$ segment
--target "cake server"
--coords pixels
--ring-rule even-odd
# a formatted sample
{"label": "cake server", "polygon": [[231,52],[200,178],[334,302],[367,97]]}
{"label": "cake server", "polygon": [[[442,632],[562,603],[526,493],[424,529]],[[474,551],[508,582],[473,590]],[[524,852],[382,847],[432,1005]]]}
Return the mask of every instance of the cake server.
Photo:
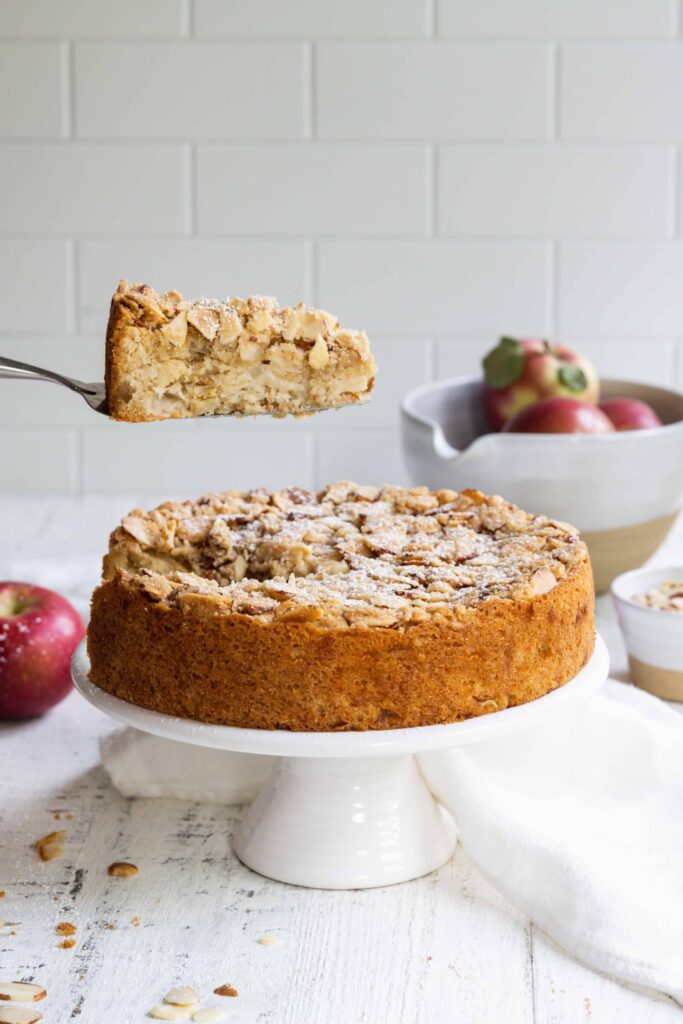
{"label": "cake server", "polygon": [[108,410],[105,385],[99,382],[87,383],[53,371],[4,357],[0,357],[0,378],[11,379],[39,380],[59,384],[79,394],[94,411],[108,416]]}

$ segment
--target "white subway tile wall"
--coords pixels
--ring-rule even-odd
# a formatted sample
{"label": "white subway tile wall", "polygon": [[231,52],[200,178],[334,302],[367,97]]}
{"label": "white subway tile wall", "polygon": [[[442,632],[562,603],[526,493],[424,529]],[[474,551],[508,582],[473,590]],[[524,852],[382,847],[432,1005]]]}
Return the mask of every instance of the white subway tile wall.
{"label": "white subway tile wall", "polygon": [[585,350],[604,375],[683,387],[683,22],[679,0],[413,0],[99,0],[0,0],[0,353],[93,380],[102,378],[104,333],[110,297],[120,276],[195,295],[276,294],[283,302],[315,302],[370,333],[381,369],[372,404],[295,422],[220,420],[135,426],[110,424],[67,391],[45,384],[0,380],[0,492],[190,495],[206,489],[297,484],[312,487],[337,477],[408,482],[401,455],[398,404],[406,390],[436,377],[478,372],[481,356],[502,332],[556,337]]}

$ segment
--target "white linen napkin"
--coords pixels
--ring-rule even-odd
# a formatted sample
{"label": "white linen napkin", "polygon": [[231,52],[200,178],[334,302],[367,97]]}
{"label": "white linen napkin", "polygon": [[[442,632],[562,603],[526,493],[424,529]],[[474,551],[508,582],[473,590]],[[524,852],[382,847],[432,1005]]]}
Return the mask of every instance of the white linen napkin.
{"label": "white linen napkin", "polygon": [[[595,969],[632,983],[661,991],[683,1003],[683,717],[658,700],[625,684],[608,681],[600,692],[550,720],[501,738],[420,756],[418,760],[433,793],[454,816],[466,854],[500,892],[570,954]],[[234,804],[253,798],[268,773],[270,758],[194,747],[127,729],[102,741],[102,760],[116,787],[127,796],[165,796]]]}

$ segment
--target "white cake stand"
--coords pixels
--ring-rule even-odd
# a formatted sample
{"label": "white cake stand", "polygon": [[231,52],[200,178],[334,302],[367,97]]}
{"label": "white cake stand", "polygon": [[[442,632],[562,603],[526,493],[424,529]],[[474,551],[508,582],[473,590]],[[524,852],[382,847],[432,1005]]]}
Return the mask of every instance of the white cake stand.
{"label": "white cake stand", "polygon": [[[426,785],[413,754],[491,739],[541,723],[597,690],[608,676],[609,659],[604,642],[597,636],[594,654],[584,669],[570,682],[533,702],[458,723],[384,731],[321,733],[256,730],[213,725],[166,715],[134,705],[107,694],[88,679],[89,664],[83,643],[74,653],[71,672],[78,692],[96,707],[125,724],[168,739],[235,752],[274,756],[272,776],[246,813],[233,839],[234,850],[241,861],[256,872],[278,881],[318,888],[368,888],[405,881],[435,870],[451,856],[457,839],[453,819],[435,800]],[[230,771],[230,759],[226,757],[226,771]]]}

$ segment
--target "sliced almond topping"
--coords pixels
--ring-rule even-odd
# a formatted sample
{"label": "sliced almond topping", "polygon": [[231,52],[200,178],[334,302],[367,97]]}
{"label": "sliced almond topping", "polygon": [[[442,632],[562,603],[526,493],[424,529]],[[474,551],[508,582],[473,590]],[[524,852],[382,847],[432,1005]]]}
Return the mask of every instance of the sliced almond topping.
{"label": "sliced almond topping", "polygon": [[165,1003],[183,1007],[196,1005],[201,999],[194,989],[188,986],[173,987],[164,998]]}
{"label": "sliced almond topping", "polygon": [[118,877],[127,878],[132,877],[138,874],[139,870],[137,866],[131,863],[125,862],[113,862],[108,869],[108,874],[113,877]]}
{"label": "sliced almond topping", "polygon": [[327,366],[330,360],[329,351],[321,334],[316,339],[316,340],[308,355],[309,364],[314,369],[321,369]]}
{"label": "sliced almond topping", "polygon": [[187,321],[201,334],[208,340],[213,340],[217,334],[220,321],[220,317],[219,308],[206,305],[196,305],[189,310],[187,314]]}
{"label": "sliced almond topping", "polygon": [[246,573],[248,565],[246,558],[242,555],[238,554],[233,564],[233,578],[239,583],[244,577]]}
{"label": "sliced almond topping", "polygon": [[2,982],[0,985],[0,1000],[7,1001],[33,1002],[38,1001],[46,997],[47,993],[42,986],[26,982]]}
{"label": "sliced almond topping", "polygon": [[5,1006],[0,1007],[0,1024],[34,1024],[42,1019],[42,1015],[38,1010],[21,1007]]}
{"label": "sliced almond topping", "polygon": [[233,342],[238,338],[242,331],[242,322],[235,310],[228,308],[224,306],[221,311],[220,327],[218,336],[220,341],[224,343],[229,343]]}
{"label": "sliced almond topping", "polygon": [[187,331],[188,315],[184,312],[180,312],[169,322],[160,328],[160,332],[169,342],[175,346],[180,346],[184,344],[187,336]]}
{"label": "sliced almond topping", "polygon": [[189,1019],[191,1011],[191,1007],[177,1006],[169,1004],[160,1004],[149,1011],[149,1016],[156,1019],[169,1020],[185,1020]]}
{"label": "sliced almond topping", "polygon": [[152,546],[155,539],[155,532],[149,522],[141,516],[131,515],[124,516],[121,522],[121,527],[135,539],[144,546]]}
{"label": "sliced almond topping", "polygon": [[224,1010],[216,1008],[204,1008],[194,1012],[192,1016],[192,1021],[198,1024],[211,1024],[223,1020],[226,1015]]}
{"label": "sliced almond topping", "polygon": [[557,582],[555,577],[551,570],[543,567],[535,571],[530,580],[530,591],[533,596],[539,596],[548,592],[554,588]]}
{"label": "sliced almond topping", "polygon": [[237,997],[239,993],[238,994],[238,990],[231,985],[225,984],[214,989],[214,994],[221,996],[230,997]]}
{"label": "sliced almond topping", "polygon": [[255,341],[247,340],[240,340],[238,347],[240,360],[247,363],[257,361],[261,356],[264,348]]}
{"label": "sliced almond topping", "polygon": [[62,855],[64,851],[64,846],[66,835],[66,828],[58,831],[50,833],[36,841],[34,847],[43,861],[49,861]]}

